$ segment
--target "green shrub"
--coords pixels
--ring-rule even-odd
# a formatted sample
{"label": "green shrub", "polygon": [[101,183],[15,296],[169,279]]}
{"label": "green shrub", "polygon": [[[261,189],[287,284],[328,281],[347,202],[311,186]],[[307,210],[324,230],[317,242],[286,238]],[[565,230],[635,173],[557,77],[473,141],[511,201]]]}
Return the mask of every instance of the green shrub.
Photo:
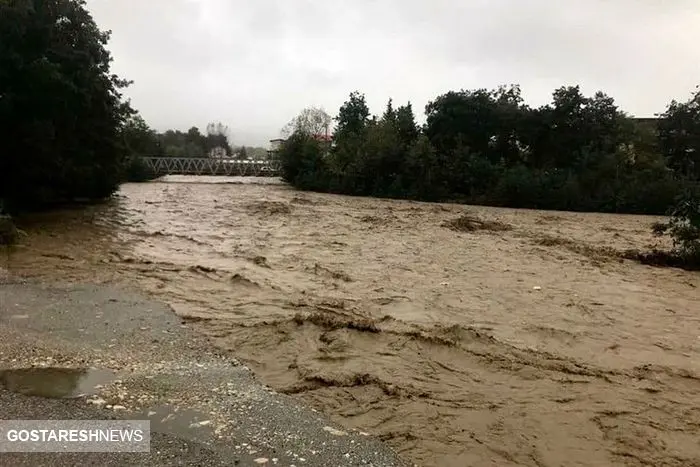
{"label": "green shrub", "polygon": [[153,170],[149,168],[142,158],[136,156],[128,159],[126,163],[124,177],[127,182],[143,182],[155,179],[157,176]]}
{"label": "green shrub", "polygon": [[668,226],[668,231],[674,242],[674,246],[681,255],[685,257],[700,259],[700,197],[697,193],[687,192],[680,200],[673,210]]}

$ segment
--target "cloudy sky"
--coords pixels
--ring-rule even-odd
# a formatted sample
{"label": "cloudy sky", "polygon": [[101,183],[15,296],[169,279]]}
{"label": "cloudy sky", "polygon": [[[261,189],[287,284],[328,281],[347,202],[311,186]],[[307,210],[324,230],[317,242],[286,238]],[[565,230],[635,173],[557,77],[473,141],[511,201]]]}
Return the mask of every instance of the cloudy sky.
{"label": "cloudy sky", "polygon": [[549,102],[552,90],[560,85],[579,84],[587,95],[601,89],[616,98],[620,107],[636,116],[650,116],[662,110],[672,98],[685,100],[700,82],[700,0],[191,0],[88,0],[88,5],[100,27],[114,32],[109,46],[114,56],[113,71],[135,82],[126,94],[151,125],[158,129],[199,127],[204,129],[209,121],[221,121],[231,128],[234,144],[258,145],[278,136],[280,128],[306,105],[324,106],[333,116],[352,89],[365,93],[373,113],[381,113],[389,96],[398,104],[410,100],[420,117],[427,102],[445,91],[520,83],[526,101],[534,106]]}

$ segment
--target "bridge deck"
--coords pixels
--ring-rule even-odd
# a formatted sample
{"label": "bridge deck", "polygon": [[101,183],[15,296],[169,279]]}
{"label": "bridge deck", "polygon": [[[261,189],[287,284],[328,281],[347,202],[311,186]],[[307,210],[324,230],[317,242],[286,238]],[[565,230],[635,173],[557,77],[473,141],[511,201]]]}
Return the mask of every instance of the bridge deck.
{"label": "bridge deck", "polygon": [[159,157],[144,157],[143,159],[149,169],[159,176],[166,175],[208,175],[231,176],[280,176],[280,166],[279,161],[271,160],[244,160],[230,159]]}

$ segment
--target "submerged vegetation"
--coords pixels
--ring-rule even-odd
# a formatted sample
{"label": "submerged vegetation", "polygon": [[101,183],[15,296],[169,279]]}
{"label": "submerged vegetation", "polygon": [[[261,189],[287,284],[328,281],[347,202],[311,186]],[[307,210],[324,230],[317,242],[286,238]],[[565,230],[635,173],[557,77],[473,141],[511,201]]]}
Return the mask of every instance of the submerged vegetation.
{"label": "submerged vegetation", "polygon": [[641,260],[649,264],[671,265],[691,269],[700,269],[700,195],[697,191],[684,193],[672,210],[669,222],[656,224],[652,227],[656,235],[670,235],[673,241],[673,252],[654,252],[642,256]]}

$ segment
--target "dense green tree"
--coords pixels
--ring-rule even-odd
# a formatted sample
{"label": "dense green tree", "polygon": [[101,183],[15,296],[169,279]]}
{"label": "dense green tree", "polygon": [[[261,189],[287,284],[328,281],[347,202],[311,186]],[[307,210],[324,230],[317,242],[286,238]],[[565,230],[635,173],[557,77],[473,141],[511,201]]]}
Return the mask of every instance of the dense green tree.
{"label": "dense green tree", "polygon": [[324,109],[317,107],[309,107],[304,109],[282,129],[282,135],[286,137],[296,132],[301,132],[310,135],[324,135],[328,133],[331,125],[332,119],[328,113]]}
{"label": "dense green tree", "polygon": [[444,180],[444,172],[438,154],[428,138],[420,135],[408,149],[406,157],[405,168],[402,172],[402,182],[403,195],[407,197],[420,200],[433,201],[443,200],[448,195],[449,189]]}
{"label": "dense green tree", "polygon": [[495,90],[478,89],[470,91],[450,92],[437,98],[426,106],[426,134],[439,152],[457,159],[449,164],[464,168],[468,161],[459,157],[470,155],[479,154],[497,165],[510,165],[520,163],[524,155],[526,137],[524,135],[528,108],[524,107],[519,86],[502,86]]}
{"label": "dense green tree", "polygon": [[382,120],[394,123],[396,122],[396,112],[393,107],[393,99],[390,98],[388,102],[384,113],[382,117]]}
{"label": "dense green tree", "polygon": [[491,93],[483,88],[472,91],[451,91],[438,97],[426,105],[426,134],[437,151],[444,154],[450,154],[464,147],[468,147],[471,151],[486,154],[492,137],[495,133],[494,122],[495,104]]}
{"label": "dense green tree", "polygon": [[220,122],[212,122],[207,125],[206,134],[203,142],[204,144],[204,153],[209,156],[216,152],[222,152],[227,156],[231,156],[233,153],[232,147],[229,143],[231,136],[229,128]]}
{"label": "dense green tree", "polygon": [[164,152],[159,140],[156,132],[150,128],[140,115],[134,114],[126,121],[121,130],[122,150],[125,157],[125,169],[124,178],[128,181],[136,182],[150,180],[156,176],[147,166],[142,158],[144,157],[163,156]]}
{"label": "dense green tree", "polygon": [[687,102],[678,102],[674,100],[663,114],[659,124],[659,140],[661,152],[666,159],[669,166],[681,176],[700,181],[700,87]]}
{"label": "dense green tree", "polygon": [[539,109],[538,118],[541,123],[535,131],[539,131],[539,135],[534,138],[535,143],[531,146],[535,165],[562,168],[572,167],[585,162],[580,159],[587,154],[605,154],[614,153],[618,147],[630,138],[631,128],[627,118],[617,107],[612,98],[600,92],[589,98],[583,95],[577,85],[572,87],[562,87],[554,91],[552,104]]}
{"label": "dense green tree", "polygon": [[243,159],[243,160],[248,158],[248,151],[246,147],[245,146],[241,146],[238,152],[238,155],[239,159]]}
{"label": "dense green tree", "polygon": [[364,95],[357,92],[352,92],[348,100],[342,105],[336,118],[337,125],[334,135],[337,140],[342,140],[346,138],[353,138],[362,136],[370,121],[370,112]]}
{"label": "dense green tree", "polygon": [[668,222],[655,224],[653,228],[657,235],[669,234],[673,240],[674,250],[670,253],[656,251],[649,255],[642,255],[642,259],[651,263],[675,266],[693,270],[700,270],[700,189],[695,185],[681,194],[670,213],[670,218]]}
{"label": "dense green tree", "polygon": [[129,84],[110,73],[111,56],[106,47],[110,35],[97,27],[82,0],[0,0],[0,137],[3,147],[0,157],[0,195],[13,209],[42,207],[50,204],[79,198],[94,199],[107,197],[115,191],[121,178],[124,160],[120,129],[131,112],[129,105],[123,101],[119,91]]}
{"label": "dense green tree", "polygon": [[129,158],[137,157],[160,156],[164,154],[157,133],[152,129],[148,125],[140,115],[134,114],[126,121],[121,130],[122,143],[125,156]]}
{"label": "dense green tree", "polygon": [[398,108],[395,113],[395,123],[399,139],[404,148],[408,148],[415,142],[419,135],[420,131],[416,123],[415,116],[410,101],[407,104]]}
{"label": "dense green tree", "polygon": [[326,190],[328,185],[328,178],[329,174],[325,166],[324,151],[318,140],[303,132],[295,132],[283,144],[279,155],[282,167],[282,178],[286,181],[295,185],[302,189],[317,190]]}
{"label": "dense green tree", "polygon": [[370,194],[378,196],[387,196],[401,169],[403,152],[399,135],[394,117],[390,114],[387,119],[383,118],[372,122],[368,126],[366,140],[357,156],[356,163],[359,177],[353,192],[360,194]]}
{"label": "dense green tree", "polygon": [[331,174],[331,184],[337,190],[343,192],[353,192],[357,182],[362,176],[363,168],[362,163],[365,158],[367,135],[367,130],[371,122],[369,109],[364,95],[354,91],[340,108],[339,113],[335,119],[337,123],[334,133],[335,146],[331,153],[332,160],[330,166]]}

